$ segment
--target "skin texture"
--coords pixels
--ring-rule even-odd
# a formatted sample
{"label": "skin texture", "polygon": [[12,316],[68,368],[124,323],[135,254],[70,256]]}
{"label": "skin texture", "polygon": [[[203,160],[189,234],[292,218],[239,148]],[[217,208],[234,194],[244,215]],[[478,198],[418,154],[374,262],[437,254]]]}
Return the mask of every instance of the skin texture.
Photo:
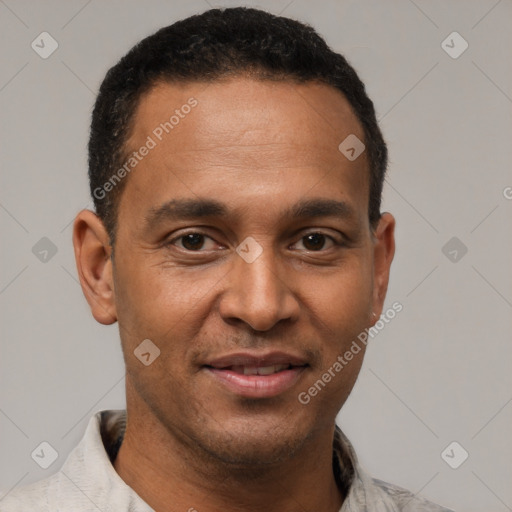
{"label": "skin texture", "polygon": [[[121,197],[114,256],[101,221],[90,211],[79,212],[74,225],[74,244],[80,281],[96,321],[107,325],[118,320],[125,362],[128,421],[126,436],[114,465],[119,475],[156,511],[196,509],[201,512],[339,510],[344,498],[336,486],[332,470],[332,441],[336,416],[353,387],[362,363],[364,349],[305,406],[297,400],[299,392],[306,391],[350,346],[360,332],[374,324],[382,311],[394,249],[394,218],[384,213],[375,227],[368,220],[368,164],[365,153],[351,163],[337,148],[350,133],[364,140],[363,131],[345,98],[335,89],[322,84],[262,81],[243,76],[211,83],[161,84],[154,87],[140,101],[127,148],[136,151],[158,125],[193,97],[198,103],[131,172]],[[308,364],[293,387],[274,397],[246,398],[229,391],[202,366],[210,359],[245,350],[256,352],[283,351],[304,358]],[[224,204],[227,215],[186,218],[161,214],[148,223],[153,212],[174,199],[214,199]],[[321,199],[345,202],[346,214],[292,217],[289,210],[300,201]],[[152,364],[146,367],[134,355],[135,347],[148,338],[162,351]],[[249,236],[257,241],[263,252],[253,263],[246,263],[235,250]],[[179,238],[192,232],[206,235],[198,238]]]}

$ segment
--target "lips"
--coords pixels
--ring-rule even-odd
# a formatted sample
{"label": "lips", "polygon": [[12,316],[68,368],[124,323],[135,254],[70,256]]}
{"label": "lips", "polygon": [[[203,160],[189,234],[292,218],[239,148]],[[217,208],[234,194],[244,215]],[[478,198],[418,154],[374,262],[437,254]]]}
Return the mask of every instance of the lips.
{"label": "lips", "polygon": [[295,385],[304,371],[309,365],[305,359],[295,355],[282,352],[273,352],[268,354],[239,353],[226,355],[209,361],[203,367],[216,382],[231,393],[248,398],[266,398],[276,396],[285,392]]}

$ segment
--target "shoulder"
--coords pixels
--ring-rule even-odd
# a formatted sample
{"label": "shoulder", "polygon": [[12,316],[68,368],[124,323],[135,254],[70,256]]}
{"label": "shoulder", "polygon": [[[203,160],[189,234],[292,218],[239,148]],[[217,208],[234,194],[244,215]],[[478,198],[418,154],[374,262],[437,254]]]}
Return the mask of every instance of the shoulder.
{"label": "shoulder", "polygon": [[104,411],[96,414],[90,419],[85,433],[79,444],[73,448],[60,470],[44,479],[31,484],[0,491],[0,512],[47,512],[70,508],[76,512],[89,509],[92,501],[80,490],[86,488],[96,492],[100,492],[109,474],[114,471],[111,467],[106,450],[102,443],[101,430],[101,423],[103,418],[107,420],[115,415],[116,411]]}
{"label": "shoulder", "polygon": [[403,512],[453,512],[452,510],[436,504],[420,496],[400,487],[377,479],[371,478],[373,485],[391,501],[398,511]]}
{"label": "shoulder", "polygon": [[453,512],[453,511],[429,501],[421,496],[398,486],[371,477],[360,465],[353,446],[340,428],[336,424],[336,429],[333,446],[337,461],[338,474],[345,470],[344,481],[349,482],[347,495],[340,512],[349,512],[373,510],[381,512]]}
{"label": "shoulder", "polygon": [[24,486],[18,487],[6,493],[1,495],[0,500],[0,512],[44,512],[49,511],[48,498],[48,491],[55,476]]}

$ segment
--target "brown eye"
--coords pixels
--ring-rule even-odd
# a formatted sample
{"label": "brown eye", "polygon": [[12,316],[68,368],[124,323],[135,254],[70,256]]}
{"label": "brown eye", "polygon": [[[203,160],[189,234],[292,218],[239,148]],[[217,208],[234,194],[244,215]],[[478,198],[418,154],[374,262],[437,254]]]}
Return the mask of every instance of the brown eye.
{"label": "brown eye", "polygon": [[182,252],[210,253],[216,250],[222,250],[226,248],[218,243],[211,237],[200,231],[188,231],[171,239],[164,245],[177,247]]}
{"label": "brown eye", "polygon": [[323,249],[325,245],[326,240],[326,236],[322,234],[318,233],[312,233],[307,235],[302,238],[304,247],[308,250],[313,251],[317,251]]}
{"label": "brown eye", "polygon": [[295,244],[293,248],[297,250],[313,252],[324,252],[330,249],[343,246],[342,242],[339,242],[333,237],[320,232],[311,232],[301,237]]}
{"label": "brown eye", "polygon": [[197,233],[189,233],[180,237],[183,248],[194,251],[200,249],[204,246],[205,239],[204,235]]}

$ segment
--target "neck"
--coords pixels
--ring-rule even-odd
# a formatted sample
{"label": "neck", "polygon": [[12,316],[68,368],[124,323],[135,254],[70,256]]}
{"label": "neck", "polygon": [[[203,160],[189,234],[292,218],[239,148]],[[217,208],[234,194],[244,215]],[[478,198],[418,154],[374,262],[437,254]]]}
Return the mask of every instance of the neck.
{"label": "neck", "polygon": [[264,510],[268,512],[302,512],[306,510],[319,510],[331,512],[339,512],[344,498],[336,483],[332,468],[334,425],[304,443],[303,448],[289,459],[262,467],[227,464],[172,435],[156,419],[140,421],[129,415],[125,436],[114,465],[118,474],[148,505],[158,512],[190,511],[211,512],[222,510],[226,512],[254,512]]}

